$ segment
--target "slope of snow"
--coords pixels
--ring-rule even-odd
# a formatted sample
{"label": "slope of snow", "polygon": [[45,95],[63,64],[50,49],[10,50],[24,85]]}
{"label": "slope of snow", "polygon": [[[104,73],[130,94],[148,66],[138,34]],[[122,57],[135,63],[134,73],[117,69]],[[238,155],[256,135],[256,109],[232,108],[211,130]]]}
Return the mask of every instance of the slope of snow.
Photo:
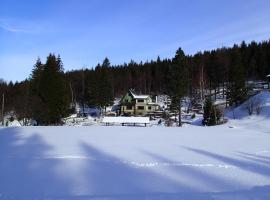
{"label": "slope of snow", "polygon": [[[270,133],[270,92],[262,92],[252,97],[248,100],[238,107],[231,110],[227,112],[226,116],[229,118],[229,123],[227,123],[233,127],[242,127],[248,129],[260,130],[261,132]],[[250,116],[247,108],[252,102],[260,105],[260,113],[256,113],[256,109],[254,108],[253,114],[251,115]]]}
{"label": "slope of snow", "polygon": [[173,199],[205,200],[212,199],[234,200],[251,199],[258,199],[263,200],[270,199],[270,134],[257,129],[246,129],[245,127],[231,128],[227,124],[215,127],[203,127],[189,126],[182,128],[151,127],[145,128],[90,126],[92,127],[16,127],[0,129],[0,199],[40,200],[71,199],[104,199],[108,200],[115,199],[127,200],[148,199],[168,200]]}
{"label": "slope of snow", "polygon": [[[262,92],[252,97],[248,100],[238,107],[228,112],[228,117],[232,119],[242,119],[248,117],[249,117],[248,109],[247,108],[251,102],[255,103],[256,104],[260,104],[261,108],[261,112],[258,114],[263,117],[270,118],[270,92]],[[253,113],[254,114],[256,114],[255,107]]]}

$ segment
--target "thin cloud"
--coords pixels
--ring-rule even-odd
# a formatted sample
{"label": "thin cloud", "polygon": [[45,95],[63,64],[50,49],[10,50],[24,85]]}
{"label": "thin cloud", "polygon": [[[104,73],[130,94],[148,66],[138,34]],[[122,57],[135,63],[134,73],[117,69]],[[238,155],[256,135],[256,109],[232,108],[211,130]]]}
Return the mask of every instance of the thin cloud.
{"label": "thin cloud", "polygon": [[6,31],[14,33],[34,33],[34,31],[27,30],[15,28],[14,27],[10,27],[0,24],[0,28]]}
{"label": "thin cloud", "polygon": [[37,28],[28,22],[24,22],[19,20],[19,21],[16,20],[0,19],[0,29],[1,29],[8,32],[14,33],[18,33],[31,34],[36,33],[38,32]]}

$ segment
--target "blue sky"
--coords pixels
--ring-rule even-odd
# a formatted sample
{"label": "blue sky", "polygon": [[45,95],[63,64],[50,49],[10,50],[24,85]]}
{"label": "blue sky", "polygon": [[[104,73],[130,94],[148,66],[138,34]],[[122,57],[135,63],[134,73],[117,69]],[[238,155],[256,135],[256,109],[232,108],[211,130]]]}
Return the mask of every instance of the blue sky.
{"label": "blue sky", "polygon": [[38,56],[44,61],[50,52],[61,55],[66,70],[77,69],[84,67],[94,67],[106,57],[110,59],[112,64],[117,64],[128,62],[132,59],[136,61],[144,61],[154,59],[158,56],[162,58],[172,58],[178,47],[182,47],[187,54],[193,54],[198,51],[208,50],[224,46],[230,46],[234,43],[239,43],[243,40],[249,42],[253,40],[258,41],[270,39],[270,0],[264,0],[155,0],[38,0],[0,0],[0,78],[7,80],[22,80],[28,77]]}

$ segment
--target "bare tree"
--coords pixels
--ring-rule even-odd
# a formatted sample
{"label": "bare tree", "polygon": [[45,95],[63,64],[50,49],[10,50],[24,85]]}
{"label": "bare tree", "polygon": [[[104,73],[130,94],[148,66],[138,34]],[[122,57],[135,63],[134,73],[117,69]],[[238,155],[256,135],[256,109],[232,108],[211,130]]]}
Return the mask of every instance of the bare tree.
{"label": "bare tree", "polygon": [[249,115],[252,115],[255,111],[258,116],[261,112],[262,108],[265,103],[264,102],[261,98],[257,97],[252,97],[254,98],[250,98],[247,102],[246,104],[246,108],[247,110]]}
{"label": "bare tree", "polygon": [[254,105],[255,107],[254,103],[255,103],[253,98],[251,98],[247,100],[246,104],[246,108],[248,112],[249,115],[252,115],[254,111]]}
{"label": "bare tree", "polygon": [[5,99],[5,95],[3,92],[2,99],[2,110],[1,114],[2,118],[2,124],[4,127],[4,113]]}
{"label": "bare tree", "polygon": [[254,99],[254,106],[256,114],[259,115],[260,114],[263,107],[265,103],[261,98],[257,97]]}

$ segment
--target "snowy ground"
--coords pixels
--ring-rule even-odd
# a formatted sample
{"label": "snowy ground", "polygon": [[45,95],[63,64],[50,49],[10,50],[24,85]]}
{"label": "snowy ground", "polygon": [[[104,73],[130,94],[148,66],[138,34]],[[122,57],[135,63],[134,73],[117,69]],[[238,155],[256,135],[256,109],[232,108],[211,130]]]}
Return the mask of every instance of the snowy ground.
{"label": "snowy ground", "polygon": [[263,200],[270,199],[270,133],[259,129],[242,126],[235,120],[234,127],[230,124],[214,127],[189,126],[181,128],[151,127],[105,127],[100,126],[80,127],[17,127],[0,129],[0,199],[39,200],[72,199],[119,199],[123,200],[152,199],[164,200],[173,199],[206,200],[211,199],[225,200],[259,199]]}
{"label": "snowy ground", "polygon": [[152,200],[169,200],[173,199],[198,200],[244,200],[248,199],[265,200],[270,199],[270,93],[265,91],[249,100],[262,100],[262,107],[259,115],[254,114],[249,116],[246,108],[248,101],[237,108],[225,112],[229,122],[220,126],[212,127],[204,127],[200,124],[202,116],[196,115],[196,119],[184,119],[192,124],[186,124],[181,128],[168,128],[156,125],[158,121],[153,121],[149,127],[125,127],[117,126],[111,127],[101,126],[99,121],[93,118],[67,118],[66,124],[72,126],[58,127],[20,127],[0,128],[0,200],[78,200],[82,199],[131,200],[143,199]]}

